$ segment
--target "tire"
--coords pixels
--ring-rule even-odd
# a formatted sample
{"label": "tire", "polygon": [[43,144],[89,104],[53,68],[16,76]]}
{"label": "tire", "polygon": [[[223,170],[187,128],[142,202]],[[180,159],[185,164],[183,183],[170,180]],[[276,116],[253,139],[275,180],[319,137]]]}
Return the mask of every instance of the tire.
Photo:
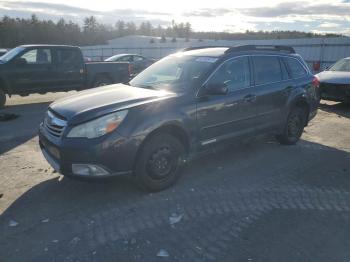
{"label": "tire", "polygon": [[5,92],[1,89],[0,90],[0,108],[3,108],[5,106],[6,102],[6,96]]}
{"label": "tire", "polygon": [[98,76],[95,80],[93,84],[93,87],[99,87],[108,85],[112,84],[112,83],[111,79],[105,76]]}
{"label": "tire", "polygon": [[181,165],[181,161],[185,151],[184,147],[180,141],[172,135],[164,134],[157,134],[148,139],[143,146],[136,161],[134,172],[137,184],[147,191],[154,192],[163,190],[174,184],[179,177],[179,170]]}
{"label": "tire", "polygon": [[287,121],[282,134],[276,136],[276,138],[280,144],[288,145],[292,145],[296,144],[299,140],[303,132],[307,119],[307,111],[304,107],[298,108],[299,107],[294,107],[290,112],[288,116]]}

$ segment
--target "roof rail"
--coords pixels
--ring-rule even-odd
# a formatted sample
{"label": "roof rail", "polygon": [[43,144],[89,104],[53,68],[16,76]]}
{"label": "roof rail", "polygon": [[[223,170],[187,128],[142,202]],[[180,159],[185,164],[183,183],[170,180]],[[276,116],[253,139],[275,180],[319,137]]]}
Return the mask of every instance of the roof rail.
{"label": "roof rail", "polygon": [[187,51],[196,50],[210,48],[230,48],[226,46],[198,46],[196,47],[188,47],[180,50],[180,52],[183,52]]}
{"label": "roof rail", "polygon": [[269,51],[275,51],[291,53],[295,53],[295,51],[293,47],[288,46],[276,45],[277,46],[271,45],[241,45],[239,46],[231,47],[224,52],[226,53],[230,53],[236,51],[248,51],[255,50],[260,51],[258,50]]}

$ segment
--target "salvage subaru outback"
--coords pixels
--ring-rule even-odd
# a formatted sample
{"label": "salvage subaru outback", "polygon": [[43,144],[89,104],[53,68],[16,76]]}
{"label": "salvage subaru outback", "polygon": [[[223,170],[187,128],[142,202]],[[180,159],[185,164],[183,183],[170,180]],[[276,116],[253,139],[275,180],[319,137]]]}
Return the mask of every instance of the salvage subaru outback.
{"label": "salvage subaru outback", "polygon": [[188,48],[164,58],[148,68],[126,84],[117,84],[80,92],[75,95],[56,101],[50,105],[39,131],[39,141],[43,154],[52,167],[63,175],[81,177],[103,177],[129,174],[135,177],[137,182],[147,190],[156,191],[167,188],[177,180],[182,163],[195,153],[208,149],[225,141],[267,133],[274,134],[281,144],[295,144],[301,136],[304,128],[316,114],[319,102],[318,79],[314,77],[301,57],[295,53],[294,48],[283,46],[239,46],[237,47],[204,47]]}

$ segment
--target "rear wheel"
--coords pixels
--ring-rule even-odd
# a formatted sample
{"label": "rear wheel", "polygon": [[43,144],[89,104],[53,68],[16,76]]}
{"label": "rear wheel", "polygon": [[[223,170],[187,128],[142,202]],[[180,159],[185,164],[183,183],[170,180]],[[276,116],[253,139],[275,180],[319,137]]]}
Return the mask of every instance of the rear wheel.
{"label": "rear wheel", "polygon": [[97,87],[104,86],[112,84],[112,83],[111,79],[105,76],[98,76],[95,80],[93,86],[93,87]]}
{"label": "rear wheel", "polygon": [[304,107],[298,108],[294,107],[290,112],[288,116],[288,118],[282,134],[276,136],[276,138],[279,142],[279,143],[287,145],[292,145],[298,142],[303,132],[307,118],[307,111]]}
{"label": "rear wheel", "polygon": [[5,106],[6,102],[6,96],[5,92],[1,89],[0,90],[0,108],[3,108]]}
{"label": "rear wheel", "polygon": [[165,189],[174,184],[179,176],[179,170],[182,157],[184,153],[184,147],[178,139],[168,134],[158,134],[160,135],[155,135],[145,142],[145,144],[142,148],[137,160],[135,168],[135,177],[138,184],[148,191],[159,191]]}

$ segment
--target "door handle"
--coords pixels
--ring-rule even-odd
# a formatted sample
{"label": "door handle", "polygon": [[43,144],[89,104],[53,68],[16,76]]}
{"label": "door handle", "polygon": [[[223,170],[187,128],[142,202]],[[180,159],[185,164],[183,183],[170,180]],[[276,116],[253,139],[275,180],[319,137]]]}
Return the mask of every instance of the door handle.
{"label": "door handle", "polygon": [[243,99],[244,101],[250,103],[255,101],[257,97],[255,96],[257,95],[248,94],[250,95],[246,95]]}

